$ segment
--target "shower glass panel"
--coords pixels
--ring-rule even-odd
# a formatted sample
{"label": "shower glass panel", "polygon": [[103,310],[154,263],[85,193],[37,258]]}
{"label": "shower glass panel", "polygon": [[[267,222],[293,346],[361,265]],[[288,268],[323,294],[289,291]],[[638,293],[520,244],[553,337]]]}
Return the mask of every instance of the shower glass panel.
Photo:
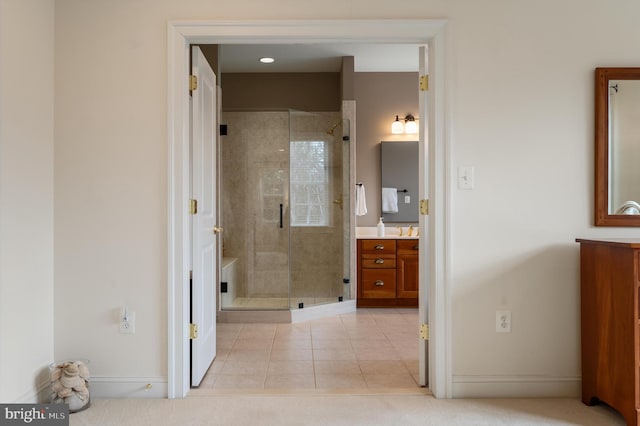
{"label": "shower glass panel", "polygon": [[349,128],[339,112],[313,113],[294,111],[246,112],[224,112],[223,118],[228,130],[221,143],[221,182],[223,237],[223,276],[220,295],[221,308],[243,310],[293,309],[349,299],[349,205],[349,141],[342,131]]}
{"label": "shower glass panel", "polygon": [[343,121],[340,113],[314,113],[291,111],[290,116],[290,246],[290,291],[292,308],[303,307],[346,300],[349,295],[349,198],[349,143],[342,130],[348,128]]}

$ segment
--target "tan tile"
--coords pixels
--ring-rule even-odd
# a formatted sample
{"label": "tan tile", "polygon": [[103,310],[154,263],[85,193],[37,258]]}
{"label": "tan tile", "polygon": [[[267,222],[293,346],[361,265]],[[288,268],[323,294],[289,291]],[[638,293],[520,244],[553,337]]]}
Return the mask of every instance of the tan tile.
{"label": "tan tile", "polygon": [[315,388],[315,378],[313,373],[306,373],[304,374],[289,374],[267,375],[265,385],[265,389],[311,389]]}
{"label": "tan tile", "polygon": [[317,327],[335,326],[338,325],[338,326],[342,324],[342,322],[339,316],[331,316],[333,317],[328,317],[312,320],[308,322],[310,323],[312,328]]}
{"label": "tan tile", "polygon": [[352,348],[350,340],[345,339],[323,339],[317,338],[319,339],[313,338],[312,343],[313,349],[340,349],[349,350]]}
{"label": "tan tile", "polygon": [[360,360],[359,365],[361,370],[364,375],[387,374],[408,374],[409,371],[403,361],[389,360]]}
{"label": "tan tile", "polygon": [[309,361],[313,360],[313,351],[310,349],[303,349],[291,348],[293,349],[272,350],[270,360],[273,361],[303,361],[307,360]]}
{"label": "tan tile", "polygon": [[405,360],[403,361],[407,369],[412,375],[416,375],[417,376],[419,372],[419,362],[416,358],[416,360]]}
{"label": "tan tile", "polygon": [[258,362],[236,361],[226,361],[220,372],[220,375],[265,375],[268,367],[268,362]]}
{"label": "tan tile", "polygon": [[314,360],[356,360],[356,355],[351,349],[347,350],[343,349],[314,349],[313,354]]}
{"label": "tan tile", "polygon": [[347,389],[367,388],[367,386],[362,374],[316,374],[316,388]]}
{"label": "tan tile", "polygon": [[244,325],[239,323],[222,323],[218,322],[216,325],[216,331],[218,336],[232,337],[236,337],[242,329]]}
{"label": "tan tile", "polygon": [[216,358],[209,368],[208,372],[207,370],[207,375],[219,373],[222,369],[224,365],[225,361],[223,360],[219,360]]}
{"label": "tan tile", "polygon": [[417,331],[405,331],[407,330],[399,331],[391,331],[387,330],[383,332],[390,342],[417,342],[419,338],[419,335]]}
{"label": "tan tile", "polygon": [[233,349],[253,349],[251,350],[260,349],[270,349],[273,343],[273,339],[257,339],[241,338],[237,338],[233,346]]}
{"label": "tan tile", "polygon": [[418,386],[411,374],[408,373],[404,374],[365,374],[364,377],[368,387],[371,388],[412,388]]}
{"label": "tan tile", "polygon": [[276,328],[276,324],[247,324],[240,332],[237,338],[256,339],[272,339],[275,335]]}
{"label": "tan tile", "polygon": [[367,349],[373,348],[376,349],[394,349],[392,345],[386,340],[355,339],[351,339],[351,344],[354,350]]}
{"label": "tan tile", "polygon": [[276,329],[276,335],[280,333],[295,332],[303,333],[305,332],[309,332],[311,328],[311,324],[308,322],[300,322],[302,323],[282,324],[277,324]]}
{"label": "tan tile", "polygon": [[223,361],[227,359],[229,352],[230,354],[230,349],[228,349],[216,347],[216,356],[213,362],[218,361]]}
{"label": "tan tile", "polygon": [[212,388],[217,389],[264,389],[265,375],[256,376],[258,375],[216,375],[213,382]]}
{"label": "tan tile", "polygon": [[307,360],[300,360],[296,361],[292,360],[285,361],[270,361],[268,365],[267,375],[286,374],[299,374],[308,373],[313,374],[313,361]]}
{"label": "tan tile", "polygon": [[255,350],[243,349],[233,349],[227,357],[226,361],[230,361],[239,362],[237,361],[268,362],[270,354],[270,349]]}
{"label": "tan tile", "polygon": [[346,331],[343,327],[331,327],[327,328],[322,328],[318,329],[312,328],[311,335],[312,339],[348,339],[349,337]]}
{"label": "tan tile", "polygon": [[222,338],[218,337],[216,340],[216,347],[222,349],[230,349],[232,348],[235,341],[235,338]]}
{"label": "tan tile", "polygon": [[400,360],[401,358],[399,354],[395,350],[391,348],[364,348],[362,349],[354,349],[354,352],[358,360]]}
{"label": "tan tile", "polygon": [[368,340],[373,341],[388,340],[386,335],[380,330],[374,327],[372,328],[366,327],[368,328],[347,329],[347,334],[351,340]]}
{"label": "tan tile", "polygon": [[316,374],[360,374],[362,373],[359,365],[357,361],[345,360],[342,361],[338,360],[315,360],[314,363],[314,369]]}
{"label": "tan tile", "polygon": [[341,315],[340,318],[342,322],[345,326],[364,325],[376,325],[375,320],[372,316],[368,315],[359,315],[355,314],[353,315]]}
{"label": "tan tile", "polygon": [[397,347],[395,348],[394,348],[396,352],[402,360],[411,361],[416,360],[416,362],[419,358],[419,353],[417,348],[405,347]]}
{"label": "tan tile", "polygon": [[276,331],[275,336],[276,339],[284,338],[295,339],[311,339],[311,331],[308,325],[305,327],[282,327],[279,325]]}
{"label": "tan tile", "polygon": [[311,338],[303,339],[283,337],[276,337],[273,343],[273,350],[287,349],[291,349],[295,348],[300,349],[311,349],[312,347]]}
{"label": "tan tile", "polygon": [[210,389],[214,387],[214,383],[216,376],[212,374],[207,374],[202,380],[199,386],[198,385],[198,389]]}

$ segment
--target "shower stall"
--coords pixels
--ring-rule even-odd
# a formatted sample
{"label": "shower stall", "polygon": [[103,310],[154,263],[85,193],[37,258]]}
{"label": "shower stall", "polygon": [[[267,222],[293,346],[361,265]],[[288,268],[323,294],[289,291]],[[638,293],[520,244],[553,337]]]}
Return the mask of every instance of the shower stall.
{"label": "shower stall", "polygon": [[223,237],[223,265],[232,265],[234,273],[225,275],[220,290],[220,309],[225,310],[287,310],[343,301],[350,299],[350,170],[349,125],[340,112],[313,112],[285,111],[223,111],[223,121],[227,126],[227,134],[221,138],[221,181]]}

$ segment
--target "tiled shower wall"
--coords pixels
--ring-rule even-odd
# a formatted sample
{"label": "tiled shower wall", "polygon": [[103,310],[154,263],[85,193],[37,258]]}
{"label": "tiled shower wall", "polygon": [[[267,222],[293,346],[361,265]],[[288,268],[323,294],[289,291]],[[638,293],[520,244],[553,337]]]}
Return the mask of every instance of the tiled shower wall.
{"label": "tiled shower wall", "polygon": [[[291,269],[291,305],[297,306],[297,298],[338,298],[343,293],[343,212],[337,203],[330,202],[331,214],[330,224],[326,227],[292,227],[290,251],[288,207],[289,175],[289,112],[224,112],[222,123],[227,124],[228,134],[222,138],[222,222],[224,227],[223,256],[238,258],[237,292],[239,297],[289,297],[288,276]],[[293,137],[324,138],[330,141],[331,151],[330,171],[331,189],[330,201],[339,200],[343,195],[342,174],[342,131],[339,125],[332,136],[326,133],[340,118],[340,113],[295,114],[292,127]],[[279,204],[284,204],[283,229],[279,225]],[[343,199],[343,208],[349,208],[348,193]]]}

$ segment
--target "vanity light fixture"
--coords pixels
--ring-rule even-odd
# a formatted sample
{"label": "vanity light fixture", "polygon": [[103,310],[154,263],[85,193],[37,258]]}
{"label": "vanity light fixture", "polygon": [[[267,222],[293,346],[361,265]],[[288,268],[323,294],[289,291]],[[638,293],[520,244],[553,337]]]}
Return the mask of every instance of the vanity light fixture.
{"label": "vanity light fixture", "polygon": [[418,124],[413,115],[410,113],[404,117],[404,122],[400,120],[398,114],[391,126],[391,134],[414,134],[418,133]]}
{"label": "vanity light fixture", "polygon": [[405,118],[405,123],[404,130],[406,134],[414,134],[418,133],[418,126],[416,121],[413,115],[412,114],[408,114]]}
{"label": "vanity light fixture", "polygon": [[391,133],[394,134],[400,134],[404,133],[404,123],[399,120],[399,116],[397,115],[396,114],[395,121],[392,123],[391,128]]}
{"label": "vanity light fixture", "polygon": [[260,62],[265,64],[269,64],[275,62],[275,59],[271,57],[263,57],[259,59]]}

